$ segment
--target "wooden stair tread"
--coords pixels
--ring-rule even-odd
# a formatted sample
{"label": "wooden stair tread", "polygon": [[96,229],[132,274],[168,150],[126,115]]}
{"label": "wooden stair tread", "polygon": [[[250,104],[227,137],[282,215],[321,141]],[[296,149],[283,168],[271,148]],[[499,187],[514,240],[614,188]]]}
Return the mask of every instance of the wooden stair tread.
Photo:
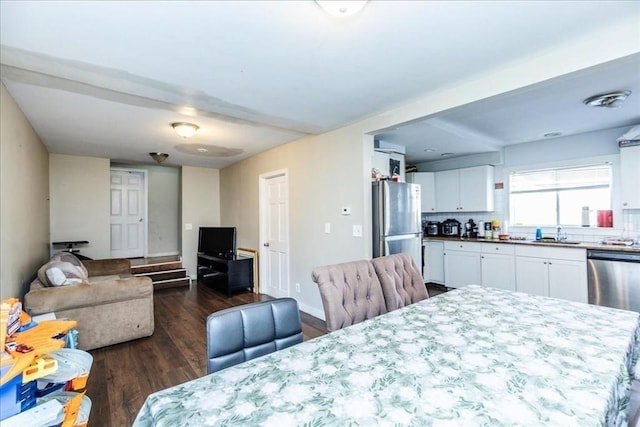
{"label": "wooden stair tread", "polygon": [[185,278],[175,279],[165,280],[161,281],[153,282],[154,289],[160,289],[177,287],[184,286],[189,286],[191,282],[190,278],[184,277]]}
{"label": "wooden stair tread", "polygon": [[163,256],[161,257],[143,258],[131,260],[131,271],[134,276],[139,277],[149,277],[152,281],[154,289],[159,289],[182,286],[190,286],[190,279],[187,274],[187,270],[182,266],[182,257],[178,256]]}
{"label": "wooden stair tread", "polygon": [[169,270],[173,270],[182,268],[182,261],[176,262],[162,263],[154,264],[150,264],[131,267],[131,270],[133,274],[152,272],[162,271]]}

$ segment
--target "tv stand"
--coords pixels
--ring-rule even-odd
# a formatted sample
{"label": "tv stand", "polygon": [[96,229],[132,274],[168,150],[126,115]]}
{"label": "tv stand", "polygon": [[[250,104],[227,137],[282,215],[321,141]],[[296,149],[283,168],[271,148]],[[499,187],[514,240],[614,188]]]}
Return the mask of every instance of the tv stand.
{"label": "tv stand", "polygon": [[231,256],[214,256],[202,253],[198,253],[197,258],[197,278],[205,283],[225,291],[229,298],[234,291],[243,290],[248,290],[253,291],[253,258],[233,255]]}

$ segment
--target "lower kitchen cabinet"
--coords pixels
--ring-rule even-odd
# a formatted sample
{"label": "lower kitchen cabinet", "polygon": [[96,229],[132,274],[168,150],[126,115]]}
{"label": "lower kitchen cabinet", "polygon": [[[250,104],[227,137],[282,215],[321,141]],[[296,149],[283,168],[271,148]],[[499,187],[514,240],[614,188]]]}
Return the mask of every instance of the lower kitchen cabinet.
{"label": "lower kitchen cabinet", "polygon": [[443,284],[445,283],[444,276],[444,243],[441,241],[425,241],[424,266],[423,276],[425,283],[432,283]]}
{"label": "lower kitchen cabinet", "polygon": [[586,303],[588,298],[586,254],[584,249],[557,248],[524,246],[516,248],[516,291]]}
{"label": "lower kitchen cabinet", "polygon": [[545,258],[523,257],[516,257],[516,291],[534,295],[545,296],[549,296],[549,283],[548,262]]}
{"label": "lower kitchen cabinet", "polygon": [[444,241],[444,266],[445,286],[453,288],[461,287],[470,284],[481,284],[482,279],[480,254],[481,250],[481,243]]}
{"label": "lower kitchen cabinet", "polygon": [[514,254],[514,245],[506,244],[498,244],[482,243],[481,264],[481,268],[482,286],[504,289],[514,291],[516,290],[515,259]]}
{"label": "lower kitchen cabinet", "polygon": [[548,296],[578,302],[588,303],[586,249],[518,244],[445,240],[441,241],[425,241],[425,282],[443,283],[448,287],[455,288],[473,284],[544,296]]}

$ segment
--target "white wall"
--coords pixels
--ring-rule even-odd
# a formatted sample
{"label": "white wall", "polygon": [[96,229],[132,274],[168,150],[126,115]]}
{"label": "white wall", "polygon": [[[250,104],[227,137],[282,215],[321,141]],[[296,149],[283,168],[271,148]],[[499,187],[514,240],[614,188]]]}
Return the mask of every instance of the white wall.
{"label": "white wall", "polygon": [[0,298],[21,297],[28,283],[36,273],[38,268],[49,259],[49,200],[49,154],[26,118],[4,86],[0,85],[0,172]]}
{"label": "white wall", "polygon": [[[211,226],[230,225],[230,224],[220,224],[220,170],[185,166],[182,170],[181,192],[182,196],[182,207],[181,211],[182,231],[181,247],[183,256],[183,264],[193,279],[197,273],[197,258],[198,232],[200,226]],[[186,229],[187,224],[191,225],[191,230]]]}
{"label": "white wall", "polygon": [[89,245],[79,246],[83,255],[96,259],[111,258],[110,241],[110,159],[54,154],[50,154],[50,214],[51,242],[77,240],[89,240]]}
{"label": "white wall", "polygon": [[[268,151],[221,170],[221,201],[222,225],[238,226],[238,246],[259,250],[263,247],[259,237],[258,175],[287,168],[289,179],[290,234],[290,287],[293,297],[297,299],[302,310],[324,319],[322,306],[317,287],[311,280],[311,270],[317,266],[371,257],[371,243],[370,219],[370,168],[373,149],[373,137],[363,137],[363,128],[354,126],[322,135],[305,138]],[[352,228],[354,224],[364,225],[363,237],[352,237]],[[350,206],[352,213],[349,217],[341,215],[341,206]],[[324,234],[325,222],[331,223],[331,234]],[[295,283],[300,283],[302,289],[298,294],[295,290]]]}

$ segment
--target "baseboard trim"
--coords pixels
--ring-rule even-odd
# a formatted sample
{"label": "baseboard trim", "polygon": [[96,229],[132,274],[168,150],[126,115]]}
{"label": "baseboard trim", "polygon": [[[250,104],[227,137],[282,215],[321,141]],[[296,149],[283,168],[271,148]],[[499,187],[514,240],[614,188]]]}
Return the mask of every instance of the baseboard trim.
{"label": "baseboard trim", "polygon": [[178,256],[181,254],[178,252],[168,252],[164,253],[158,253],[148,254],[144,257],[148,258],[155,257],[174,256]]}
{"label": "baseboard trim", "polygon": [[320,310],[314,307],[299,302],[298,305],[300,310],[308,314],[320,319],[324,321],[326,320],[325,317],[324,310]]}

